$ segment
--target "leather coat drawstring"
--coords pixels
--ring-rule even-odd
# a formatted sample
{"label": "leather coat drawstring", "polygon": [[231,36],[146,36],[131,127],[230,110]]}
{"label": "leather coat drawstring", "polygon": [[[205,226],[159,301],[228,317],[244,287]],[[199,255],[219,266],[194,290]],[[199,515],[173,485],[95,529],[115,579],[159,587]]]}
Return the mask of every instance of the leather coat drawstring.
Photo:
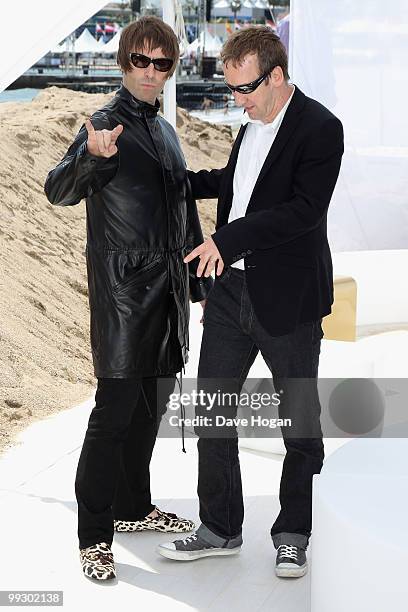
{"label": "leather coat drawstring", "polygon": [[[184,423],[185,419],[185,409],[184,405],[180,402],[181,419],[182,439],[182,452],[186,453],[185,444],[185,427]],[[182,369],[180,372],[180,382],[176,374],[176,379],[179,386],[180,394],[180,398],[182,394],[182,382],[183,370],[185,374],[185,366],[183,365]]]}
{"label": "leather coat drawstring", "polygon": [[[152,411],[150,408],[150,406],[143,387],[143,383],[141,383],[141,392],[143,396],[149,417],[153,419],[153,416]],[[156,418],[157,420],[157,416],[156,414]]]}

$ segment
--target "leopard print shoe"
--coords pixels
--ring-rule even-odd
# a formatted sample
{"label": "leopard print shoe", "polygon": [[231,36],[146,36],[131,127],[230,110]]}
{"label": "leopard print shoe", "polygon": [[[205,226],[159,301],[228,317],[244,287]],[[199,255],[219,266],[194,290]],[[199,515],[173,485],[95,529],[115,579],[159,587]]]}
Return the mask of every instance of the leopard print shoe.
{"label": "leopard print shoe", "polygon": [[178,533],[192,531],[195,529],[195,525],[193,521],[179,517],[175,514],[162,511],[156,507],[158,515],[157,517],[146,517],[145,519],[137,521],[132,521],[114,520],[114,529],[118,532],[133,532],[147,530]]}
{"label": "leopard print shoe", "polygon": [[107,580],[115,578],[116,574],[113,556],[110,546],[106,543],[102,542],[80,550],[80,559],[85,576],[98,580]]}

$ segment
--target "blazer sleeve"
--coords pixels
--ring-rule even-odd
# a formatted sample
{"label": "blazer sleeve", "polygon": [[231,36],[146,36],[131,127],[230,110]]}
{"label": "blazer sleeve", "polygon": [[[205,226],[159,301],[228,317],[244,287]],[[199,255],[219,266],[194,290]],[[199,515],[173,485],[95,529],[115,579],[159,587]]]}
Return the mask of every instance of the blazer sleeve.
{"label": "blazer sleeve", "polygon": [[192,192],[195,199],[219,198],[223,181],[226,180],[227,169],[230,164],[235,149],[237,153],[247,126],[241,126],[234,142],[229,160],[226,166],[220,169],[207,170],[203,170],[196,172],[188,170],[188,174],[191,185]]}
{"label": "blazer sleeve", "polygon": [[[187,235],[186,239],[187,249],[187,254],[190,252],[204,241],[195,199],[193,197],[190,182],[187,176],[186,183],[187,222]],[[212,277],[202,277],[198,278],[196,274],[199,263],[199,258],[195,258],[194,260],[188,263],[190,298],[192,302],[197,302],[206,299],[212,287],[214,282]]]}
{"label": "blazer sleeve", "polygon": [[[48,174],[44,187],[45,193],[51,204],[68,206],[78,204],[82,199],[100,191],[115,175],[119,166],[119,151],[110,158],[98,157],[89,153],[87,147],[87,131],[85,125],[82,125],[75,139],[60,162]],[[90,118],[95,130],[108,129],[114,129],[105,113],[98,111]]]}
{"label": "blazer sleeve", "polygon": [[[291,241],[309,232],[318,226],[326,214],[339,173],[342,155],[344,150],[342,123],[335,117],[331,117],[321,125],[318,133],[306,143],[303,153],[293,174],[293,194],[291,198],[268,209],[249,213],[245,216],[221,227],[212,236],[219,250],[225,265],[229,265],[258,249],[268,249]],[[262,194],[261,197],[267,198],[270,194]]]}
{"label": "blazer sleeve", "polygon": [[192,194],[194,199],[199,199],[218,198],[220,193],[222,179],[226,168],[225,167],[220,169],[206,170],[201,170],[197,172],[188,169],[188,176],[191,186]]}

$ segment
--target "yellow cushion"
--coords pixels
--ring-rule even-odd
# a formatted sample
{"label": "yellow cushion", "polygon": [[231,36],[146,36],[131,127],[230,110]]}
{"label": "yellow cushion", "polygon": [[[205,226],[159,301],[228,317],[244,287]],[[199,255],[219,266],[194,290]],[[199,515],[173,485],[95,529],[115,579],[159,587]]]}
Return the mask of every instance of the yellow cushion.
{"label": "yellow cushion", "polygon": [[356,341],[356,317],[357,295],[357,286],[356,282],[352,277],[344,276],[334,276],[334,301],[331,314],[323,318],[322,325],[325,339],[348,341]]}

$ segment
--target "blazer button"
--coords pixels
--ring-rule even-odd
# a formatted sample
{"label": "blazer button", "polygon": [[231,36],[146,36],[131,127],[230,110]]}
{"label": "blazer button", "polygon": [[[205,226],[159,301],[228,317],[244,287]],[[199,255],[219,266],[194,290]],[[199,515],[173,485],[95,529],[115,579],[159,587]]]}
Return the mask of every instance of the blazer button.
{"label": "blazer button", "polygon": [[253,252],[251,250],[247,250],[247,254],[251,254]]}
{"label": "blazer button", "polygon": [[150,290],[151,288],[151,286],[150,285],[146,285],[145,288],[146,290]]}

